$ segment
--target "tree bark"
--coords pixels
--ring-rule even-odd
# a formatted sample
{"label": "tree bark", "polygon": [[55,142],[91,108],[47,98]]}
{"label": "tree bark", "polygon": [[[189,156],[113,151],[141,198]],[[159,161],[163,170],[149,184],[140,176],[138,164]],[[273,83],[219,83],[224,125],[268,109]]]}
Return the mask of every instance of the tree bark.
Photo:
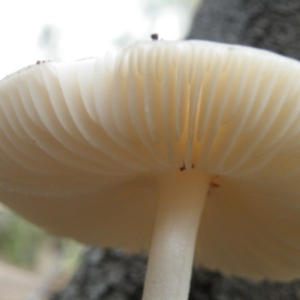
{"label": "tree bark", "polygon": [[[187,39],[200,39],[246,45],[270,50],[300,60],[300,0],[206,0],[196,13],[189,35]],[[137,300],[141,299],[146,266],[146,258],[141,255],[127,255],[117,250],[102,250],[95,248],[89,248],[85,254],[81,266],[68,286],[62,291],[53,296],[51,300]],[[225,300],[229,299],[240,300],[264,300],[279,299],[300,300],[300,283],[296,281],[288,284],[273,283],[269,282],[255,283],[232,277],[224,277],[215,272],[210,272],[202,269],[198,269],[193,272],[191,287],[190,300]]]}
{"label": "tree bark", "polygon": [[187,39],[201,39],[236,44],[246,45],[269,50],[287,56],[300,60],[300,0],[206,0],[196,14],[189,34]]}
{"label": "tree bark", "polygon": [[[91,247],[86,250],[81,265],[69,284],[64,290],[52,296],[50,300],[140,300],[142,296],[143,285],[146,267],[146,258],[142,255],[129,255],[117,250],[102,250],[95,247]],[[277,282],[268,282],[268,281],[253,283],[244,279],[233,277],[226,277],[217,272],[213,272],[199,268],[193,271],[189,300],[296,300],[300,300],[300,281],[295,281],[285,284]]]}

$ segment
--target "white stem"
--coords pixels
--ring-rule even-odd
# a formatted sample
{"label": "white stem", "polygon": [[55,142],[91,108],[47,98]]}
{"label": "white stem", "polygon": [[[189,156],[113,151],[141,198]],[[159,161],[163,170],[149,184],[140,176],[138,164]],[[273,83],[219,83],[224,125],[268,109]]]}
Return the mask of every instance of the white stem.
{"label": "white stem", "polygon": [[199,223],[209,187],[210,175],[196,170],[185,170],[174,175],[168,174],[159,181],[160,189],[160,197],[157,214],[148,264],[143,297],[143,300],[184,300],[188,299],[195,245]]}

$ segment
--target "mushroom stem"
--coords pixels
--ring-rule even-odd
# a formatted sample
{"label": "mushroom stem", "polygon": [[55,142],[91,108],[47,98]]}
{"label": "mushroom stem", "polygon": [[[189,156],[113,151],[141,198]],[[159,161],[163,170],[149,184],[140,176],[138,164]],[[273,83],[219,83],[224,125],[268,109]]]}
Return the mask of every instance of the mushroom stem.
{"label": "mushroom stem", "polygon": [[143,300],[186,300],[188,298],[196,238],[199,224],[209,187],[210,175],[196,170],[186,170],[173,175],[168,174],[159,180],[160,192],[160,196],[150,252],[144,289]]}

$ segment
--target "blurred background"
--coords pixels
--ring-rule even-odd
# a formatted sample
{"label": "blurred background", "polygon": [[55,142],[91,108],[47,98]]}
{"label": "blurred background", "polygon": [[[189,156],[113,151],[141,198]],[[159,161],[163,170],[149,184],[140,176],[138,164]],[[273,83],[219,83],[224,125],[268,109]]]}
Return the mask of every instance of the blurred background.
{"label": "blurred background", "polygon": [[[200,4],[200,0],[111,0],[107,1],[97,0],[74,1],[68,0],[12,0],[8,1],[0,0],[1,5],[0,16],[0,79],[29,65],[34,64],[39,60],[70,61],[101,55],[108,51],[116,50],[139,40],[149,39],[151,33],[158,33],[160,37],[166,40],[173,40],[184,39],[189,30],[193,16]],[[41,300],[49,293],[64,286],[80,262],[81,254],[84,247],[73,241],[47,236],[44,232],[23,220],[1,205],[0,210],[0,300]]]}
{"label": "blurred background", "polygon": [[138,40],[147,39],[151,33],[158,32],[163,39],[174,40],[184,38],[188,31],[196,8],[201,0],[111,0],[107,1],[97,0],[74,1],[68,0],[30,0],[26,1],[18,0],[2,1],[0,16],[0,35],[1,39],[0,58],[0,78],[28,65],[33,64],[38,60],[71,61],[89,57],[99,56],[109,50],[118,49]]}

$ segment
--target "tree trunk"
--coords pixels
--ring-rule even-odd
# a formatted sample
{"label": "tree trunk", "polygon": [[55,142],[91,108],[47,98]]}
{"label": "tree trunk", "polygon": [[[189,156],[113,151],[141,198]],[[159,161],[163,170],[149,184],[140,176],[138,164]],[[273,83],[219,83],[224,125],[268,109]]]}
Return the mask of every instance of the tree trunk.
{"label": "tree trunk", "polygon": [[215,41],[234,44],[246,45],[269,50],[287,56],[300,60],[300,0],[206,0],[196,14],[189,34],[187,39],[199,39]]}

